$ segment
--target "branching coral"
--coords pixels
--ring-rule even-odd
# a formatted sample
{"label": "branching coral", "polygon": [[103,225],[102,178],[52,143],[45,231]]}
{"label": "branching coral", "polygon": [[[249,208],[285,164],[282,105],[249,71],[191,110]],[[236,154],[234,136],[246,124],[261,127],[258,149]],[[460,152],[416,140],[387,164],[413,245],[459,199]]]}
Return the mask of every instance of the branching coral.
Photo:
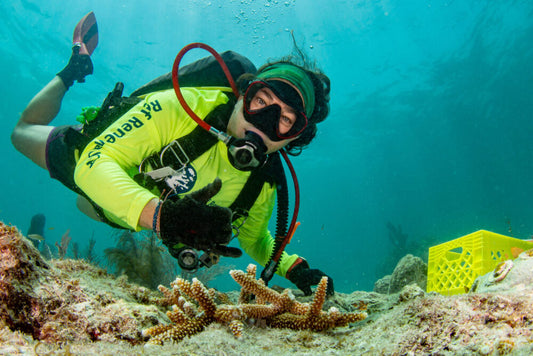
{"label": "branching coral", "polygon": [[[164,295],[166,305],[173,305],[173,310],[166,312],[173,324],[164,326],[160,325],[144,330],[143,335],[151,337],[150,343],[157,344],[162,344],[166,342],[178,342],[187,337],[203,331],[205,327],[214,322],[228,326],[235,337],[241,338],[245,321],[260,319],[264,319],[269,327],[303,330],[323,331],[365,319],[366,314],[357,312],[342,314],[337,308],[332,308],[327,312],[321,310],[326,299],[327,278],[323,278],[318,284],[312,304],[298,302],[289,290],[279,293],[268,287],[260,280],[255,279],[255,266],[249,266],[247,272],[232,270],[230,274],[236,282],[240,284],[242,288],[238,305],[216,305],[213,293],[207,290],[203,284],[196,279],[191,283],[178,277],[171,285],[172,290],[162,286],[158,287]],[[248,299],[252,293],[259,303],[249,303]]]}

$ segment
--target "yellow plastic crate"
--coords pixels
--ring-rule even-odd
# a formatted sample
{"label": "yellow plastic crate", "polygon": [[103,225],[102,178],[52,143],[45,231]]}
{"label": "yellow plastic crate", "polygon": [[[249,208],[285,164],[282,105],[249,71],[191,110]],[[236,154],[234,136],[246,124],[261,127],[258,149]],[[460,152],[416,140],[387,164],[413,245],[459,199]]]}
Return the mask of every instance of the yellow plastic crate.
{"label": "yellow plastic crate", "polygon": [[479,230],[468,235],[429,248],[427,287],[428,292],[434,291],[446,295],[452,295],[464,293],[470,288],[477,277],[485,274],[494,269],[499,262],[514,258],[510,249],[514,247],[526,250],[533,248],[533,243],[483,230]]}

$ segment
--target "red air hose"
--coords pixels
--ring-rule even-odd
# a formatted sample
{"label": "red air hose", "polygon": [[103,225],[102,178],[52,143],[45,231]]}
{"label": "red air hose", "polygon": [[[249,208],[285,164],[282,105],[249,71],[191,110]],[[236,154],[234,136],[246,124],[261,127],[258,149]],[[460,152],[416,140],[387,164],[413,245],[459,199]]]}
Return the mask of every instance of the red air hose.
{"label": "red air hose", "polygon": [[207,131],[211,132],[215,128],[213,128],[195,114],[185,100],[180,89],[178,72],[180,63],[184,55],[190,50],[194,48],[200,48],[208,51],[213,55],[220,65],[225,75],[229,82],[235,97],[239,97],[239,92],[234,80],[227,66],[219,54],[211,47],[202,43],[191,43],[183,48],[177,55],[174,62],[172,70],[172,78],[174,90],[178,100],[189,116],[199,125]]}

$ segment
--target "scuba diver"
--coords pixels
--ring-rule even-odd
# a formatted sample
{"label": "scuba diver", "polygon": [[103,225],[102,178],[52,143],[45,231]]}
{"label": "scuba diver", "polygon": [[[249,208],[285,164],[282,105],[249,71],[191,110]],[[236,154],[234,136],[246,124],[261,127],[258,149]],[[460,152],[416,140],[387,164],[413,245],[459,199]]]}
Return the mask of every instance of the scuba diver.
{"label": "scuba diver", "polygon": [[[148,229],[156,233],[184,270],[193,272],[200,266],[209,267],[218,261],[218,256],[238,257],[243,254],[239,248],[227,246],[235,236],[241,248],[262,266],[276,265],[262,274],[267,284],[273,273],[287,278],[307,295],[326,273],[311,267],[303,257],[283,251],[287,241],[288,200],[287,185],[280,156],[297,155],[316,135],[318,123],[325,119],[329,111],[329,79],[317,70],[295,64],[289,59],[268,63],[257,70],[249,60],[232,51],[224,52],[220,58],[205,58],[182,68],[173,67],[172,80],[156,80],[135,91],[128,97],[122,97],[123,86],[119,82],[100,108],[83,110],[81,125],[51,126],[51,122],[58,114],[65,94],[75,81],[84,82],[86,76],[93,73],[92,54],[98,43],[96,18],[92,12],[82,19],[74,31],[73,50],[69,62],[30,102],[22,114],[11,135],[13,146],[78,195],[77,205],[86,215],[115,227],[137,231]],[[268,230],[268,225],[278,198],[278,229],[274,238]],[[334,294],[333,281],[328,276],[328,295]],[[225,61],[230,74],[222,67]],[[295,229],[294,220],[289,232]],[[205,252],[198,258],[198,251]]]}

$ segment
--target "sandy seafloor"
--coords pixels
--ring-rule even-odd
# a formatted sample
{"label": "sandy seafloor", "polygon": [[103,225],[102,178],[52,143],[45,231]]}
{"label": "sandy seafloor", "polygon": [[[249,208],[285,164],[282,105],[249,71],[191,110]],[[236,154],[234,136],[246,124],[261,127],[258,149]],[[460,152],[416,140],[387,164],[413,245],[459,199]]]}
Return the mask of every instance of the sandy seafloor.
{"label": "sandy seafloor", "polygon": [[[533,258],[526,251],[519,256],[505,278],[492,272],[478,278],[476,291],[455,296],[443,296],[436,293],[426,293],[415,284],[408,285],[398,293],[387,295],[378,293],[355,291],[351,294],[337,293],[325,302],[324,311],[334,305],[342,312],[364,310],[369,316],[363,321],[324,332],[300,331],[267,328],[259,322],[245,327],[243,337],[237,340],[225,325],[211,324],[203,331],[178,343],[159,346],[148,344],[141,331],[154,324],[170,324],[164,309],[153,304],[159,293],[128,283],[125,278],[117,278],[96,267],[79,260],[43,260],[31,243],[16,232],[6,232],[7,227],[1,223],[0,255],[0,354],[5,355],[507,355],[531,355],[533,350]],[[298,290],[292,290],[298,300],[309,302],[313,297],[304,297]],[[238,293],[238,284],[236,290],[227,294],[234,301]]]}

